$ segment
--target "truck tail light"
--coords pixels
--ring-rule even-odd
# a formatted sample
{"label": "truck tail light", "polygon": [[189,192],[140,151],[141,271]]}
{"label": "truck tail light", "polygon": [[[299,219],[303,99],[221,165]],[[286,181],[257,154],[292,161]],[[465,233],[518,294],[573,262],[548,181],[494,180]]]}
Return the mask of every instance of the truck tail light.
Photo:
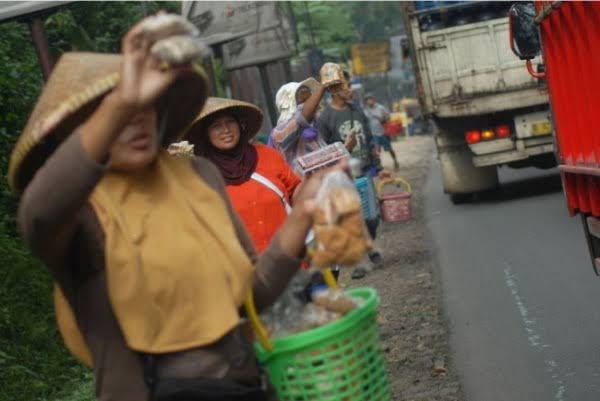
{"label": "truck tail light", "polygon": [[509,138],[511,134],[510,129],[508,125],[502,125],[495,128],[495,134],[497,138]]}
{"label": "truck tail light", "polygon": [[478,130],[470,130],[465,133],[465,139],[468,144],[472,144],[477,143],[481,141],[481,132]]}
{"label": "truck tail light", "polygon": [[495,135],[493,130],[489,129],[486,129],[481,132],[481,136],[482,140],[490,140],[494,139]]}

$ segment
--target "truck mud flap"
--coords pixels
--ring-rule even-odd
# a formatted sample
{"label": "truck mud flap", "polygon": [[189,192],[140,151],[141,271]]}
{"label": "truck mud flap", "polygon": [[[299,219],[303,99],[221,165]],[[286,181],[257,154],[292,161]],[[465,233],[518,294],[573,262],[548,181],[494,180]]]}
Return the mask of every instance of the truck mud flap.
{"label": "truck mud flap", "polygon": [[597,276],[600,276],[600,219],[592,216],[582,216],[582,221],[590,255],[592,260],[592,264],[594,271]]}

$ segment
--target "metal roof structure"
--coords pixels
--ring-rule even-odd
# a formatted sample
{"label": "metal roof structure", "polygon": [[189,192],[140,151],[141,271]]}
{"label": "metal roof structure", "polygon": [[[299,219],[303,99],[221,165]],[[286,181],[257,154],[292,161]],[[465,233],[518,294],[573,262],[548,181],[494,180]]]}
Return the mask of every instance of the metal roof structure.
{"label": "metal roof structure", "polygon": [[0,1],[0,22],[4,22],[33,14],[39,13],[71,3],[73,1]]}

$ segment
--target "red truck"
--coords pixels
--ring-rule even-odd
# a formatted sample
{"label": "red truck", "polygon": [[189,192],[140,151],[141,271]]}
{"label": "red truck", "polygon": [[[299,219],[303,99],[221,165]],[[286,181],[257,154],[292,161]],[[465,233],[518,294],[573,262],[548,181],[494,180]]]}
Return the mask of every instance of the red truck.
{"label": "red truck", "polygon": [[[593,264],[594,271],[599,275],[600,269],[600,133],[600,37],[600,3],[577,1],[537,1],[533,3],[516,3],[509,11],[511,47],[517,56],[526,61],[527,69],[536,77],[547,81],[555,130],[555,150],[569,213],[573,216],[580,214]],[[530,61],[537,56],[541,51],[546,71],[533,71]]]}

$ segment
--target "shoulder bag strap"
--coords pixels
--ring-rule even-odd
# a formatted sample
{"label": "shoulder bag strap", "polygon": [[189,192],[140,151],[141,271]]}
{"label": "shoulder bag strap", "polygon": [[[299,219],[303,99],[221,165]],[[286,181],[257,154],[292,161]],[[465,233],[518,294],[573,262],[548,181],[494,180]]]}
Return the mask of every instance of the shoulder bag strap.
{"label": "shoulder bag strap", "polygon": [[[256,172],[254,172],[250,178],[258,182],[277,194],[285,208],[287,215],[291,214],[292,210],[291,206],[287,200],[283,192],[271,181],[267,178]],[[305,241],[306,244],[310,243],[314,238],[314,233],[311,229]]]}
{"label": "shoulder bag strap", "polygon": [[283,192],[271,181],[267,178],[256,172],[254,172],[250,178],[258,182],[272,191],[279,197],[288,215],[292,212],[292,208]]}

